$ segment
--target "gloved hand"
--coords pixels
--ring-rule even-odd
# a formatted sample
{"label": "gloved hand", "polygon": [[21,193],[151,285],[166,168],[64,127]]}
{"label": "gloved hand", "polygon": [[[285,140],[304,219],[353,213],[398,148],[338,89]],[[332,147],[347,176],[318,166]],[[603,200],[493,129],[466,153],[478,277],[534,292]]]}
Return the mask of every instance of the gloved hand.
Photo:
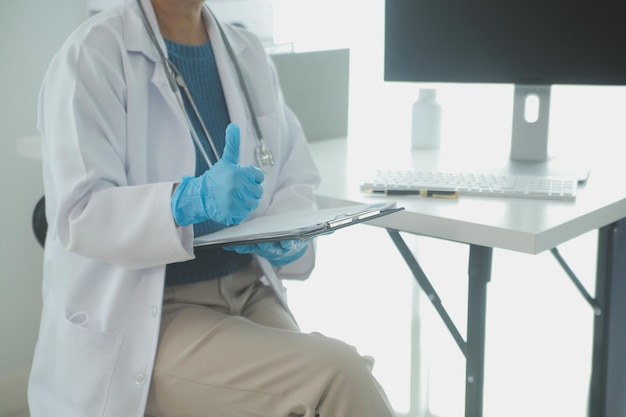
{"label": "gloved hand", "polygon": [[270,242],[244,245],[236,246],[224,247],[224,249],[236,252],[242,254],[254,253],[269,260],[272,265],[277,266],[284,266],[300,258],[307,250],[310,239],[308,240],[288,240],[277,242]]}
{"label": "gloved hand", "polygon": [[171,198],[171,203],[174,219],[178,225],[184,226],[210,220],[226,225],[232,225],[237,224],[249,217],[252,211],[258,207],[263,191],[261,184],[265,178],[262,170],[252,166],[238,166],[240,139],[240,131],[238,125],[230,124],[226,130],[225,147],[222,157],[214,166],[198,177],[184,176],[181,182],[176,188]]}

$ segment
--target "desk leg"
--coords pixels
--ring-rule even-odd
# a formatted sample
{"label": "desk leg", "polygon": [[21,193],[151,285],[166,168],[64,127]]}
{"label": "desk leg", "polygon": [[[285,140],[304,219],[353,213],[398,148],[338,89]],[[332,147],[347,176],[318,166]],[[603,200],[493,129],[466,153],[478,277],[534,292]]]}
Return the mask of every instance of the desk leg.
{"label": "desk leg", "polygon": [[462,337],[443,306],[437,294],[404,241],[397,230],[388,229],[389,234],[401,254],[421,287],[427,294],[465,356],[466,364],[465,417],[482,417],[483,412],[484,382],[485,333],[486,319],[487,285],[491,278],[492,259],[493,249],[476,245],[470,245],[468,272],[469,279],[468,296],[467,341],[463,341]]}
{"label": "desk leg", "polygon": [[593,417],[626,417],[626,360],[624,354],[626,350],[626,333],[624,326],[626,319],[626,218],[600,229],[598,239],[597,277],[595,298],[602,310],[602,314],[596,316],[594,324],[594,334],[591,381],[588,416]]}
{"label": "desk leg", "polygon": [[465,417],[479,417],[483,415],[485,336],[487,289],[487,285],[491,278],[491,273],[493,249],[475,245],[470,245],[469,266],[468,308],[466,352],[466,392]]}

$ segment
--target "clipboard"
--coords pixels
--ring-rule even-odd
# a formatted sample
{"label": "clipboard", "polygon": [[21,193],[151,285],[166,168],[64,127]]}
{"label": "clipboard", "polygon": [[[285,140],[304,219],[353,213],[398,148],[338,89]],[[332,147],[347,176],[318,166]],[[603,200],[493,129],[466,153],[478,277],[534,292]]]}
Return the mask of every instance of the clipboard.
{"label": "clipboard", "polygon": [[306,211],[300,211],[276,215],[254,218],[238,225],[229,227],[221,230],[194,238],[194,248],[231,246],[288,240],[305,240],[321,235],[330,233],[340,229],[365,222],[403,210],[403,207],[396,207],[396,202],[383,202],[385,203],[365,204]]}

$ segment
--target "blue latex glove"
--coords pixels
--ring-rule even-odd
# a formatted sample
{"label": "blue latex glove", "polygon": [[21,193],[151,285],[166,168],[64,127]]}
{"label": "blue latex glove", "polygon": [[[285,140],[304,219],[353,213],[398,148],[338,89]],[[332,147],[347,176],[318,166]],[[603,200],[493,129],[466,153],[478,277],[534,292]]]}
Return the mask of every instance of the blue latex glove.
{"label": "blue latex glove", "polygon": [[171,203],[174,219],[178,225],[185,226],[208,220],[230,226],[241,222],[249,217],[252,211],[258,207],[263,191],[261,184],[265,178],[262,170],[252,166],[239,166],[240,129],[236,124],[231,124],[226,128],[225,148],[222,157],[214,166],[198,177],[184,176],[181,182],[176,188],[171,198]]}
{"label": "blue latex glove", "polygon": [[284,266],[300,258],[306,252],[310,240],[286,240],[278,242],[270,242],[236,246],[224,247],[224,249],[236,252],[242,254],[254,253],[269,260],[272,265],[277,266]]}

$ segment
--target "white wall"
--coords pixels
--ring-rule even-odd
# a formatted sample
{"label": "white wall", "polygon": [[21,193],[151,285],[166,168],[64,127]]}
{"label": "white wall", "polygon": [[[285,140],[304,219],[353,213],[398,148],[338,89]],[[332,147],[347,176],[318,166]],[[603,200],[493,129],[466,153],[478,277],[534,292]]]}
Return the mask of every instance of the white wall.
{"label": "white wall", "polygon": [[35,135],[37,95],[41,81],[51,57],[71,30],[85,19],[86,0],[51,1],[47,0],[1,0],[0,5],[0,49],[3,61],[0,67],[0,173],[0,192],[2,204],[0,221],[0,416],[10,415],[12,405],[18,400],[17,396],[24,396],[25,379],[35,343],[41,305],[41,272],[43,251],[37,244],[31,229],[31,216],[33,207],[43,192],[40,162],[19,157],[16,152],[16,140],[21,137]]}

